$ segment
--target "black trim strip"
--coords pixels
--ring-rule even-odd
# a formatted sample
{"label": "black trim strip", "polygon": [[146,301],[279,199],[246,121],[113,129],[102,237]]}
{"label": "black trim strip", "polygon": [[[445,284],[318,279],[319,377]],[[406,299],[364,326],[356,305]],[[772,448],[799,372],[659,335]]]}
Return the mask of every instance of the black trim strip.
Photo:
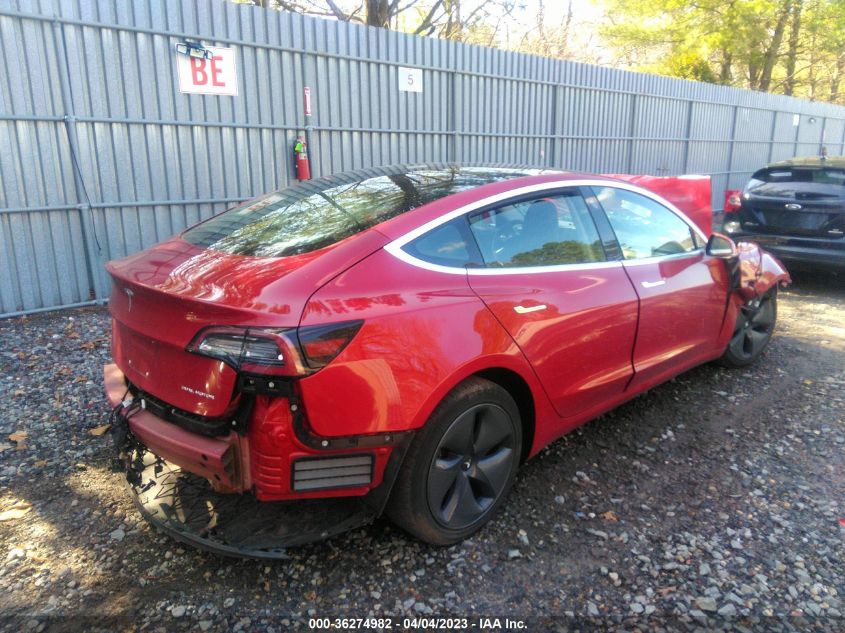
{"label": "black trim strip", "polygon": [[141,403],[142,408],[162,419],[196,434],[211,437],[216,437],[227,435],[233,429],[241,435],[245,434],[254,405],[254,397],[248,394],[242,395],[237,409],[232,415],[217,417],[209,417],[196,414],[177,408],[142,390],[127,380],[127,385],[132,396]]}

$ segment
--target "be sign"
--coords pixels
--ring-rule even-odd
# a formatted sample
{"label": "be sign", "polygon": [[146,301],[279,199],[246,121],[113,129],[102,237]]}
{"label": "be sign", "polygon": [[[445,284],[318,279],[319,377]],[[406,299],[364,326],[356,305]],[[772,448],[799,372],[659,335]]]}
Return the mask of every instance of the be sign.
{"label": "be sign", "polygon": [[177,63],[180,91],[184,93],[221,95],[237,96],[238,88],[234,48],[205,47],[213,55],[208,59],[177,54]]}

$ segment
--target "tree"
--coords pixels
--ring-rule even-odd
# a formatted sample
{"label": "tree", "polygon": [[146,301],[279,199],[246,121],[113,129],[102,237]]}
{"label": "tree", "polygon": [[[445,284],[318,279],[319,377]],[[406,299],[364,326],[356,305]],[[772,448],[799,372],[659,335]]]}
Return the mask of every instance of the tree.
{"label": "tree", "polygon": [[[359,23],[382,28],[392,28],[396,30],[406,30],[419,35],[434,35],[445,38],[458,40],[473,39],[473,33],[479,29],[489,35],[491,31],[489,27],[498,16],[510,14],[517,5],[517,0],[232,0],[237,2],[248,3],[271,9],[277,9]],[[404,28],[399,28],[400,22]]]}
{"label": "tree", "polygon": [[788,41],[788,49],[785,64],[785,69],[784,94],[792,96],[795,90],[796,80],[795,72],[799,47],[801,23],[801,15],[803,7],[803,0],[793,0],[791,8],[791,16],[790,33]]}
{"label": "tree", "polygon": [[603,33],[615,51],[620,64],[668,75],[721,83],[757,90],[780,92],[791,95],[840,100],[840,88],[845,72],[845,1],[836,0],[607,0],[608,15],[613,17]]}
{"label": "tree", "polygon": [[[526,0],[231,0],[418,34],[516,50],[526,53],[652,72],[681,78],[845,103],[845,0],[590,0],[530,0],[535,11],[526,25],[521,19]],[[556,7],[563,18],[552,23],[547,16]],[[601,3],[603,14],[595,5]]]}

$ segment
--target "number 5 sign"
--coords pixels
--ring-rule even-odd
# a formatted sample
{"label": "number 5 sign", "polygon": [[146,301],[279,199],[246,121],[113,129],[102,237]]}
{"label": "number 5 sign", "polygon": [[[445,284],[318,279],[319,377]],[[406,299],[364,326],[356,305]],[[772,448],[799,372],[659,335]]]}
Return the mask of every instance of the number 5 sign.
{"label": "number 5 sign", "polygon": [[177,54],[177,66],[180,92],[186,93],[237,96],[238,87],[234,48],[205,47],[211,54],[211,58],[193,57],[182,54]]}
{"label": "number 5 sign", "polygon": [[398,70],[398,83],[400,91],[417,92],[423,92],[422,70],[413,68],[399,67]]}

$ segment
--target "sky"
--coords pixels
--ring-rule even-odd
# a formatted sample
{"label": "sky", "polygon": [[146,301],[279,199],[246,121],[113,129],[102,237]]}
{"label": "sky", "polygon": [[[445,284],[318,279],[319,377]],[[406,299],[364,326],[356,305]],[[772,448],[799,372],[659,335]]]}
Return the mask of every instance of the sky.
{"label": "sky", "polygon": [[[602,20],[604,13],[604,6],[601,0],[572,0],[571,4],[573,14],[571,26],[572,50],[574,58],[579,58],[577,52],[588,46],[592,48],[596,58],[589,60],[597,62],[606,51],[596,49],[598,28],[597,23]],[[527,27],[532,27],[536,22],[540,4],[538,0],[522,0],[524,8],[518,15],[525,16],[512,24],[510,37],[518,39],[524,35]],[[554,27],[563,23],[570,4],[568,0],[544,0],[545,18],[544,23],[550,27]]]}

